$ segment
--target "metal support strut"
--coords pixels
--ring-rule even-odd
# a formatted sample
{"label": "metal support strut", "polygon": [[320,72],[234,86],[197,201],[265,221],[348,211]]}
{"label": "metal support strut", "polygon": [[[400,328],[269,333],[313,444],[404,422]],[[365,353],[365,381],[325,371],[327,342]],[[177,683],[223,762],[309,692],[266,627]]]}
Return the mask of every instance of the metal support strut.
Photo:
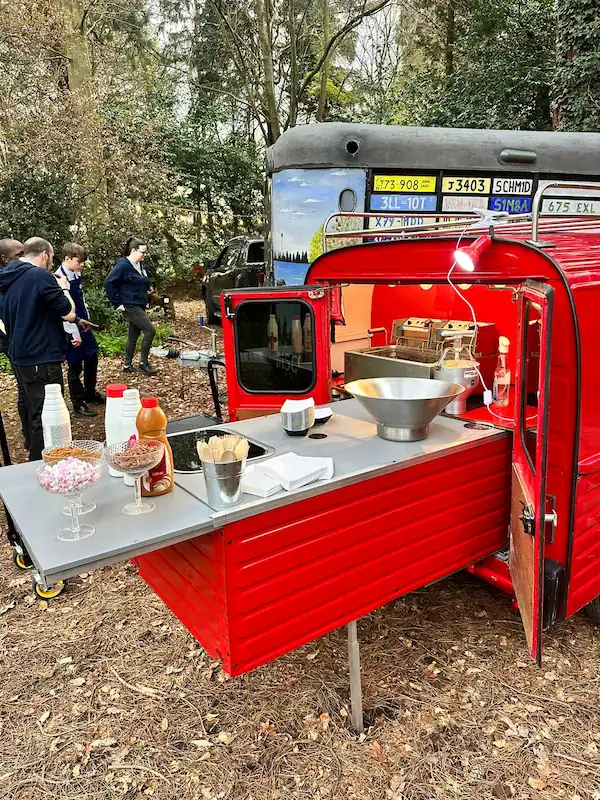
{"label": "metal support strut", "polygon": [[348,624],[348,655],[350,682],[351,714],[351,720],[354,730],[359,734],[363,732],[364,726],[362,694],[360,668],[360,652],[357,631],[357,621],[355,620]]}

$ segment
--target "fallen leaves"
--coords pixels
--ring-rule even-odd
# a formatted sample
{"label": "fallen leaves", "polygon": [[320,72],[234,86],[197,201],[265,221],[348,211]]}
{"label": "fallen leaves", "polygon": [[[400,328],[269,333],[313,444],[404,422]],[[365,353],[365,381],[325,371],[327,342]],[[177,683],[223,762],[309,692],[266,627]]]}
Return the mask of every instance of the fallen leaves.
{"label": "fallen leaves", "polygon": [[79,677],[77,678],[72,679],[68,682],[73,686],[76,687],[80,687],[84,685],[86,681],[85,682],[85,678]]}
{"label": "fallen leaves", "polygon": [[547,784],[544,780],[537,778],[533,777],[529,777],[528,782],[529,786],[534,789],[540,791],[546,788]]}
{"label": "fallen leaves", "polygon": [[4,615],[5,614],[10,610],[14,608],[16,604],[14,600],[8,604],[1,607],[0,608],[0,616]]}
{"label": "fallen leaves", "polygon": [[39,723],[42,725],[49,719],[51,711],[47,710],[43,712],[39,719]]}

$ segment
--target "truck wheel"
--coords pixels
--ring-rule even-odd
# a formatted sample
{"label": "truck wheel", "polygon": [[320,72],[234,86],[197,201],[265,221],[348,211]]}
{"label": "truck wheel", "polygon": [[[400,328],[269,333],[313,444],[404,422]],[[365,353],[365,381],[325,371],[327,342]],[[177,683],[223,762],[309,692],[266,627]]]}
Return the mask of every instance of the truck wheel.
{"label": "truck wheel", "polygon": [[216,316],[212,301],[208,292],[205,296],[205,301],[206,315],[208,324],[214,324],[219,322],[219,318]]}
{"label": "truck wheel", "polygon": [[600,624],[600,597],[593,600],[585,606],[584,610],[587,616],[597,624]]}

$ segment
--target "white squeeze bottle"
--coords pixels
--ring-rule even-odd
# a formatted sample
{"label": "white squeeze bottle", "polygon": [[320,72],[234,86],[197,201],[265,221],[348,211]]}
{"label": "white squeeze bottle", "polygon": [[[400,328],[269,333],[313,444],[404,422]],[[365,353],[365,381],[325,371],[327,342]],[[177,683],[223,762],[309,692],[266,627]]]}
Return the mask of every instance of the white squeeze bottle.
{"label": "white squeeze bottle", "polygon": [[42,424],[44,447],[54,447],[72,440],[70,415],[68,410],[59,384],[49,384],[45,386],[45,396],[42,413]]}
{"label": "white squeeze bottle", "polygon": [[[126,389],[123,393],[120,420],[120,436],[119,441],[124,442],[129,440],[132,435],[138,436],[136,422],[138,412],[142,407],[138,389]],[[134,486],[134,479],[125,474],[124,479],[125,484],[129,486]]]}
{"label": "white squeeze bottle", "polygon": [[511,372],[506,365],[506,360],[509,349],[510,342],[507,337],[499,336],[498,359],[493,382],[493,405],[500,407],[508,406],[511,381]]}
{"label": "white squeeze bottle", "polygon": [[[117,444],[122,441],[121,436],[121,413],[123,393],[128,387],[124,384],[109,384],[106,388],[105,423],[105,437],[107,445]],[[113,477],[123,477],[123,474],[115,470],[109,466],[109,474]]]}

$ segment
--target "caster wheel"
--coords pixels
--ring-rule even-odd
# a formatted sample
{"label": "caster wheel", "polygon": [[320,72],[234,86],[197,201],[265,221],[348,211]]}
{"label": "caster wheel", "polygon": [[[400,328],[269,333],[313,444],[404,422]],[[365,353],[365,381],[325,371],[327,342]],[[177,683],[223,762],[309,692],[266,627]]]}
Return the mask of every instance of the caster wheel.
{"label": "caster wheel", "polygon": [[59,596],[66,588],[64,581],[59,581],[54,584],[47,590],[37,583],[34,584],[34,593],[40,598],[46,600],[53,599]]}
{"label": "caster wheel", "polygon": [[13,554],[13,562],[18,569],[25,571],[27,571],[31,569],[33,565],[32,563],[27,563],[27,561],[23,555],[15,551]]}

